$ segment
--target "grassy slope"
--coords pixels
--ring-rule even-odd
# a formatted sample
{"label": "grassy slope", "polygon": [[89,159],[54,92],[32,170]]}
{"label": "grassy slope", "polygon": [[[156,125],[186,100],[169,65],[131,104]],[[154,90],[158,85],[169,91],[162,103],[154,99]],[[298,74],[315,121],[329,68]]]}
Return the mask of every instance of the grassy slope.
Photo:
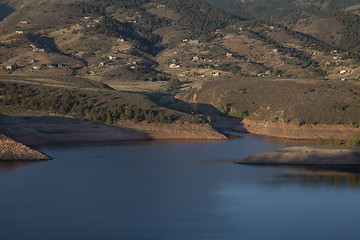
{"label": "grassy slope", "polygon": [[265,79],[243,78],[241,79],[233,79],[214,81],[204,84],[200,90],[196,92],[198,103],[210,103],[219,109],[230,114],[236,115],[240,112],[248,112],[252,118],[271,121],[279,121],[292,122],[299,125],[303,123],[316,124],[320,123],[329,124],[359,124],[360,120],[360,113],[358,110],[360,107],[360,85],[356,82],[344,82],[334,81],[291,79]]}

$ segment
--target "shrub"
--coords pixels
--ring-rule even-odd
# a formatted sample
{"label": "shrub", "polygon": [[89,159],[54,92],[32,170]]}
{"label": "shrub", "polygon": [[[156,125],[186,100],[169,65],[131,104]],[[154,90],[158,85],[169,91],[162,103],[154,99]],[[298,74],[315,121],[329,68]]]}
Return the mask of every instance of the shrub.
{"label": "shrub", "polygon": [[292,123],[296,126],[300,127],[301,125],[301,123],[299,119],[296,118],[292,120]]}
{"label": "shrub", "polygon": [[277,120],[277,118],[275,117],[271,117],[269,120],[270,122],[275,123]]}
{"label": "shrub", "polygon": [[340,146],[341,145],[341,141],[337,138],[333,136],[332,136],[330,140],[330,144],[333,146]]}
{"label": "shrub", "polygon": [[324,139],[320,137],[317,139],[317,145],[321,146],[324,145]]}
{"label": "shrub", "polygon": [[359,146],[360,144],[360,140],[359,136],[355,134],[352,134],[348,136],[346,140],[346,145],[349,146]]}
{"label": "shrub", "polygon": [[178,88],[182,85],[181,81],[178,79],[173,78],[172,80],[171,78],[167,84],[167,88],[169,91],[174,90]]}

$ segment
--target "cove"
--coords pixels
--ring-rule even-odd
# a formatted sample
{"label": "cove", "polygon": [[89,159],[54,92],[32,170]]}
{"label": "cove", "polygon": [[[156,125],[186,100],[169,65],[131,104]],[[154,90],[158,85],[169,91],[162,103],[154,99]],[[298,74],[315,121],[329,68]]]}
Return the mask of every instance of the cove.
{"label": "cove", "polygon": [[280,167],[265,167],[234,164],[235,160],[252,154],[274,150],[291,145],[291,142],[277,142],[271,139],[248,135],[228,141],[188,142],[163,141],[122,143],[60,145],[44,146],[39,149],[53,157],[54,161],[25,163],[0,163],[0,239],[180,239],[345,239],[355,239],[360,233],[358,226],[358,206],[360,198],[360,190],[358,184],[358,171],[354,169],[315,169]]}

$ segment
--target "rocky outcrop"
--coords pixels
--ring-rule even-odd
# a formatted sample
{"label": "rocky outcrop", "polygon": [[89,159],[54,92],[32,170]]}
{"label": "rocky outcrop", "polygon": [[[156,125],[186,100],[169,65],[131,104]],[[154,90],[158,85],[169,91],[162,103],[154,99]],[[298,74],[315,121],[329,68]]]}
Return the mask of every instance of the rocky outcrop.
{"label": "rocky outcrop", "polygon": [[0,135],[0,161],[9,161],[18,160],[22,161],[35,160],[51,160],[52,158],[44,154],[30,148],[7,137],[1,134]]}
{"label": "rocky outcrop", "polygon": [[275,151],[264,153],[252,155],[247,157],[235,162],[241,164],[264,164],[287,165],[360,165],[360,148],[340,148],[324,147],[298,146],[296,147],[290,147]]}

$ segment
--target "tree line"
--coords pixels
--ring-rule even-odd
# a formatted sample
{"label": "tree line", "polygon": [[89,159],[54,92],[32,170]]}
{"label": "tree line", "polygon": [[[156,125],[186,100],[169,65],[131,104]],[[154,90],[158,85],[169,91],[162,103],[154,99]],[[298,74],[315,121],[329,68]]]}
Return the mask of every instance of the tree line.
{"label": "tree line", "polygon": [[[102,100],[94,98],[93,93],[81,92],[73,90],[62,89],[61,91],[43,87],[35,90],[35,89],[29,86],[22,86],[14,84],[8,84],[0,83],[1,93],[3,97],[0,102],[5,105],[18,106],[32,110],[39,110],[64,115],[68,115],[89,120],[94,122],[98,122],[110,124],[120,120],[131,120],[135,122],[145,121],[148,123],[172,123],[179,119],[176,117],[165,113],[165,112],[157,110],[147,110],[134,106],[126,105],[113,99],[108,101],[105,99]],[[106,98],[103,93],[102,97]]]}

